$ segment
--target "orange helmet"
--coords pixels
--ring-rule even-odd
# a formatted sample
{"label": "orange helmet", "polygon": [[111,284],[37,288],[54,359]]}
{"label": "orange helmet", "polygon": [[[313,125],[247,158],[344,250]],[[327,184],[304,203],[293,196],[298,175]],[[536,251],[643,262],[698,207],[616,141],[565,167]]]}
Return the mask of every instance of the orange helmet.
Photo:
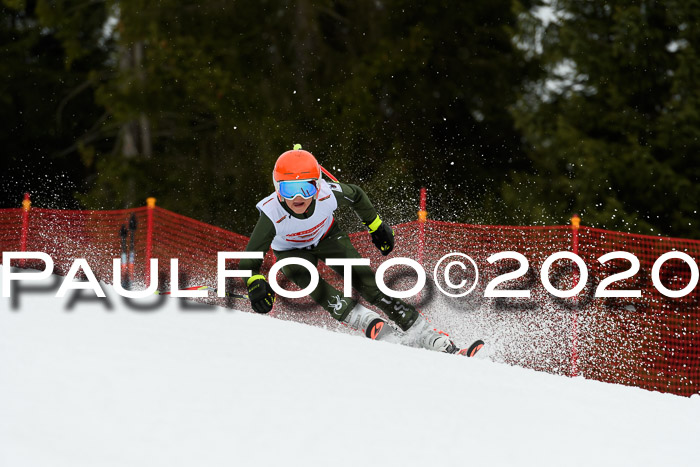
{"label": "orange helmet", "polygon": [[[315,157],[307,151],[301,149],[300,145],[296,144],[293,150],[287,151],[280,155],[276,162],[273,171],[273,182],[277,193],[280,198],[284,197],[289,199],[289,194],[283,195],[280,191],[280,182],[298,182],[307,181],[312,183],[316,189],[318,186],[318,182],[321,177],[321,168]],[[312,195],[315,195],[316,191],[314,188]],[[306,198],[310,196],[301,195]]]}

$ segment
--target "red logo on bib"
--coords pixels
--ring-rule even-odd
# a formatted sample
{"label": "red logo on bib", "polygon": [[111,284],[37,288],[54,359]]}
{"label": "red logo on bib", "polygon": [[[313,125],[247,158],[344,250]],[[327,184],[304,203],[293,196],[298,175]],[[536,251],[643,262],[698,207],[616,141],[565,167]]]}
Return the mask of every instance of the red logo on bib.
{"label": "red logo on bib", "polygon": [[307,230],[286,235],[286,240],[292,242],[304,243],[315,237],[319,232],[325,223],[326,221],[325,219],[315,226]]}

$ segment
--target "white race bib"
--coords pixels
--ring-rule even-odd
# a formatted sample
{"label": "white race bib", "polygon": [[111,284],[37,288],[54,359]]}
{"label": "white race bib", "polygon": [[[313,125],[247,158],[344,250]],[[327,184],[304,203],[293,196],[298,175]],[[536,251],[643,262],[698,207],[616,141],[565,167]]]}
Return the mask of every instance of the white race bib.
{"label": "white race bib", "polygon": [[270,219],[275,227],[276,233],[271,245],[273,250],[283,251],[316,246],[331,227],[334,219],[333,213],[339,207],[328,183],[324,180],[320,180],[316,203],[313,215],[304,219],[298,219],[289,214],[282,206],[277,198],[277,194],[273,193],[258,203],[256,207]]}

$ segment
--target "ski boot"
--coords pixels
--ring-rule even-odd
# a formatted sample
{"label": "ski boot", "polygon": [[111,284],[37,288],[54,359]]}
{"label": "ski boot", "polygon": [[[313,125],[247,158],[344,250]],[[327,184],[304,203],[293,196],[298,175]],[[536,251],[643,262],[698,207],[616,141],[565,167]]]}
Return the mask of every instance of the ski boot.
{"label": "ski boot", "polygon": [[406,334],[406,344],[415,347],[421,347],[430,350],[446,353],[472,357],[483,347],[484,342],[479,339],[466,349],[459,349],[446,333],[435,330],[421,314],[420,316]]}
{"label": "ski boot", "polygon": [[368,309],[358,302],[350,311],[343,322],[347,324],[354,329],[359,330],[365,333],[366,337],[375,340],[381,339],[386,335],[391,333],[390,328],[382,318],[375,312]]}
{"label": "ski boot", "polygon": [[417,347],[447,353],[452,353],[456,347],[445,333],[439,332],[431,327],[430,323],[420,314],[415,322],[406,332],[404,339],[404,344],[413,347]]}

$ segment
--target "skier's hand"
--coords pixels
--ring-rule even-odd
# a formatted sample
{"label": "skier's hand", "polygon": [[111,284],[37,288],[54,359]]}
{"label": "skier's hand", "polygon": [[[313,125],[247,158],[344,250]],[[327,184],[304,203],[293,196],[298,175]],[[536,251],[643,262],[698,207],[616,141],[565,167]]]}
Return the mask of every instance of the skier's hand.
{"label": "skier's hand", "polygon": [[263,275],[254,275],[248,279],[247,284],[248,294],[253,310],[258,313],[268,313],[272,308],[275,301],[275,293]]}
{"label": "skier's hand", "polygon": [[371,224],[365,224],[368,228],[374,245],[380,250],[382,254],[386,256],[393,250],[395,242],[393,229],[382,222],[378,215],[377,217]]}

